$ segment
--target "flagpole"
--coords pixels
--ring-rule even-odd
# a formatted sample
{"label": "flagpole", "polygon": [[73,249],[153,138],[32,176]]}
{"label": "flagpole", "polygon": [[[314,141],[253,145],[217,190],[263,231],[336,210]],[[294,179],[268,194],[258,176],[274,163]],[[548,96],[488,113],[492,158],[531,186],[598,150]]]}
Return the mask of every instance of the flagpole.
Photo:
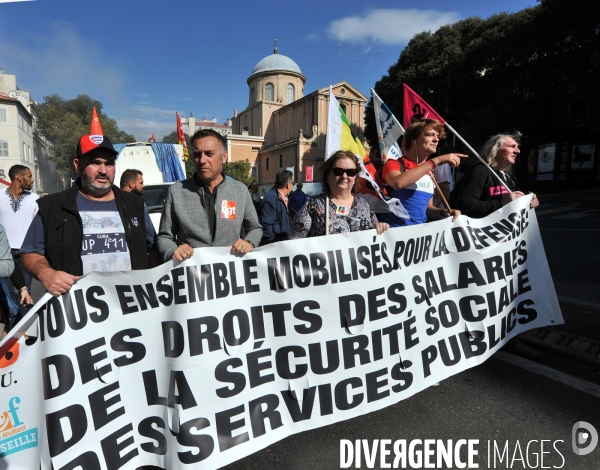
{"label": "flagpole", "polygon": [[481,162],[485,164],[492,173],[504,187],[508,192],[512,192],[505,183],[502,179],[492,168],[459,134],[445,121],[445,126],[462,142]]}
{"label": "flagpole", "polygon": [[431,178],[444,204],[449,213],[452,214],[452,210],[449,205],[449,204],[444,195],[433,174],[432,173]]}
{"label": "flagpole", "polygon": [[325,236],[329,235],[329,196],[326,195],[325,200]]}

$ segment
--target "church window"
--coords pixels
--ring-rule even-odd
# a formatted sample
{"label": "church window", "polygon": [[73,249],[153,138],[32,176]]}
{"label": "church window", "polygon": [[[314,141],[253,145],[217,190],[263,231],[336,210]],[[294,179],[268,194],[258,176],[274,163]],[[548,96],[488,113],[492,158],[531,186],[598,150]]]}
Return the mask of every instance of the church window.
{"label": "church window", "polygon": [[256,101],[256,91],[254,87],[251,90],[251,104],[254,104]]}
{"label": "church window", "polygon": [[268,101],[274,101],[274,85],[271,83],[267,83],[265,87],[265,99]]}
{"label": "church window", "polygon": [[295,89],[293,84],[289,83],[287,86],[287,103],[292,103],[294,100],[294,95]]}
{"label": "church window", "polygon": [[9,157],[9,152],[8,141],[0,140],[0,157]]}
{"label": "church window", "polygon": [[347,117],[346,105],[344,104],[340,104],[340,106],[342,109],[344,113]]}
{"label": "church window", "polygon": [[8,123],[8,111],[6,107],[0,107],[0,123]]}
{"label": "church window", "polygon": [[279,154],[278,159],[278,168],[283,168],[283,155],[281,154]]}
{"label": "church window", "polygon": [[270,167],[269,162],[270,164],[269,157],[266,157],[265,162],[265,167],[266,171],[269,171]]}

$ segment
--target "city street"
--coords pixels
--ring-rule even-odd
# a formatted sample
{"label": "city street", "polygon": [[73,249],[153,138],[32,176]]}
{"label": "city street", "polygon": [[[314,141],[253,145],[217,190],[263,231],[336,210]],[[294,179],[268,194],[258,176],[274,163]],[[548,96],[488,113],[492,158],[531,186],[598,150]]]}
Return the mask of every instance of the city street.
{"label": "city street", "polygon": [[540,206],[536,212],[546,253],[557,293],[560,299],[577,301],[583,304],[592,303],[600,306],[600,270],[597,266],[600,262],[600,247],[598,240],[600,233],[600,191],[590,191],[563,195],[540,196]]}

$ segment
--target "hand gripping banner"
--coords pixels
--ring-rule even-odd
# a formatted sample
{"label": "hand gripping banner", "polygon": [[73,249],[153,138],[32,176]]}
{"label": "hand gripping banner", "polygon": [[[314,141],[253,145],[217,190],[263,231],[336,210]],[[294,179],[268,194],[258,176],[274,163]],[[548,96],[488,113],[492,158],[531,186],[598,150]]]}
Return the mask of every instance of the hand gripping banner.
{"label": "hand gripping banner", "polygon": [[0,452],[3,468],[72,470],[134,469],[149,464],[170,470],[220,468],[288,436],[385,408],[461,371],[482,363],[513,336],[531,328],[563,323],[529,196],[521,198],[482,220],[461,218],[389,230],[379,237],[372,231],[278,243],[257,249],[242,257],[231,256],[228,248],[197,249],[193,258],[184,262],[170,262],[149,271],[91,273],[58,299],[47,295],[15,329],[27,333],[6,338],[0,346],[1,421]]}

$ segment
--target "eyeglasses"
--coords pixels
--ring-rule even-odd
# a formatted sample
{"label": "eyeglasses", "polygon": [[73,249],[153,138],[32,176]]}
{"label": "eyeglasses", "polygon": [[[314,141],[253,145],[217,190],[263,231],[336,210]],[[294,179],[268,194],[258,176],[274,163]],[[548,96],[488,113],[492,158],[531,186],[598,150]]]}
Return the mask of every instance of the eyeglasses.
{"label": "eyeglasses", "polygon": [[347,169],[345,168],[335,167],[331,169],[332,172],[335,176],[339,177],[343,176],[344,173],[346,173],[348,177],[354,177],[358,174],[359,170],[352,168]]}

